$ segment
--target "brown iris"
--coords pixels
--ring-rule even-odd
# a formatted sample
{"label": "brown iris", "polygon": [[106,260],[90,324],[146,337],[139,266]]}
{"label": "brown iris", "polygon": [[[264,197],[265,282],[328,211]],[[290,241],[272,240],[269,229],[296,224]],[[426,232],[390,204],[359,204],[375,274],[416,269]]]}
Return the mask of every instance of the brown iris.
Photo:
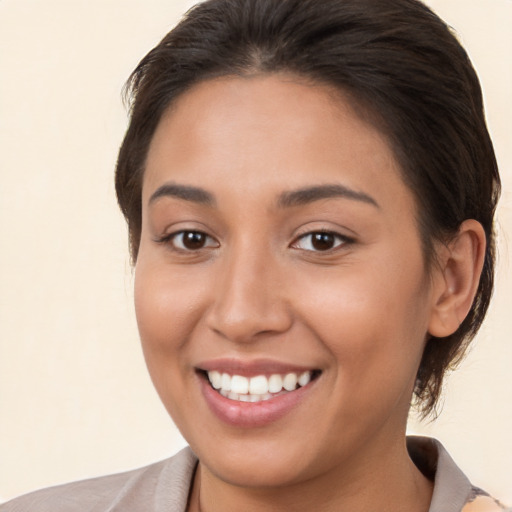
{"label": "brown iris", "polygon": [[184,247],[191,250],[195,250],[203,248],[205,245],[207,237],[204,233],[198,232],[188,231],[190,232],[184,232],[182,236],[182,242]]}
{"label": "brown iris", "polygon": [[314,233],[310,236],[312,237],[311,242],[313,248],[319,251],[325,251],[333,248],[335,244],[335,235],[328,233],[318,232],[320,233]]}

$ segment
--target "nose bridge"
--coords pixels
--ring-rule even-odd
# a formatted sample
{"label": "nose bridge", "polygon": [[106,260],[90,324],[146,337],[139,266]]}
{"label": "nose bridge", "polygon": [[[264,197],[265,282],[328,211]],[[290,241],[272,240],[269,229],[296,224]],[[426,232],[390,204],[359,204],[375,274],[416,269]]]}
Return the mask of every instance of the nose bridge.
{"label": "nose bridge", "polygon": [[255,244],[253,240],[241,240],[227,251],[219,264],[217,288],[214,300],[209,317],[209,326],[227,338],[237,341],[251,341],[257,334],[283,332],[289,328],[291,319],[283,292],[282,281],[279,270],[279,263],[269,247],[265,245]]}

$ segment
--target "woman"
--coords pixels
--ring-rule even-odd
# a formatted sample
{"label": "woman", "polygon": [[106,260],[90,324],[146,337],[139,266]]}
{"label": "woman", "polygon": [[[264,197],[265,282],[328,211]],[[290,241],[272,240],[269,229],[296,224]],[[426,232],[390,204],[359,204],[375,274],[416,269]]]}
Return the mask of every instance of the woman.
{"label": "woman", "polygon": [[425,416],[435,409],[445,371],[461,357],[485,316],[493,285],[494,247],[493,220],[500,184],[492,146],[486,129],[479,83],[466,55],[442,21],[416,0],[211,0],[197,6],[139,65],[130,79],[132,106],[130,125],[119,154],[116,177],[118,199],[129,226],[135,273],[135,301],[140,334],[148,368],[160,397],[191,447],[169,460],[132,472],[42,491],[7,504],[2,510],[179,510],[211,512],[221,510],[375,510],[449,512],[505,508],[469,483],[437,441],[404,436],[412,396]]}

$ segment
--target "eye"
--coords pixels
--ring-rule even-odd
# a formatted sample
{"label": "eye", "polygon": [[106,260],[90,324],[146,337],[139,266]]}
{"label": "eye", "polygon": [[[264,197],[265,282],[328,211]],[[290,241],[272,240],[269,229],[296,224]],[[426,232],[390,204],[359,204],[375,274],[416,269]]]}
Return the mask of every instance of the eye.
{"label": "eye", "polygon": [[171,244],[174,249],[182,251],[196,251],[210,247],[217,247],[219,246],[218,242],[208,235],[199,231],[179,231],[166,236],[158,241]]}
{"label": "eye", "polygon": [[299,237],[292,245],[292,247],[308,251],[323,252],[332,250],[352,241],[351,239],[337,233],[324,231],[320,231],[316,232],[310,232]]}

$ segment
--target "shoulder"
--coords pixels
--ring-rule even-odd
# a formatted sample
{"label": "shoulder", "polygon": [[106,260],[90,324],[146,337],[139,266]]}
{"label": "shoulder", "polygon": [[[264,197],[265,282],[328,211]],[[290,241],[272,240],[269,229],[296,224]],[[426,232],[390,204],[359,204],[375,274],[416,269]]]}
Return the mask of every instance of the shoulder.
{"label": "shoulder", "polygon": [[80,481],[40,490],[17,498],[0,506],[0,512],[121,512],[153,512],[174,511],[179,512],[185,509],[190,485],[197,461],[190,448],[185,448],[173,457],[157,463],[138,469],[122,473]]}
{"label": "shoulder", "polygon": [[407,440],[407,446],[411,458],[424,475],[434,482],[434,489],[429,512],[512,512],[512,509],[508,508],[484,491],[472,485],[466,476],[455,463],[441,443],[434,439],[424,437],[410,436]]}
{"label": "shoulder", "polygon": [[462,512],[512,512],[512,509],[507,507],[499,501],[491,496],[486,492],[476,487],[472,487],[472,489],[468,501],[462,510]]}

